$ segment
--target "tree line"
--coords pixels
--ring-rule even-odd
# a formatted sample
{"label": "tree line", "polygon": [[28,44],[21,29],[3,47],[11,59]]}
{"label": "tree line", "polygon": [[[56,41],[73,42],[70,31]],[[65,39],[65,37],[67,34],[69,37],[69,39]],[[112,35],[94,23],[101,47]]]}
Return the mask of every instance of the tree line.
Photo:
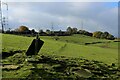
{"label": "tree line", "polygon": [[68,27],[67,30],[68,33],[71,34],[82,34],[88,36],[95,37],[96,38],[103,39],[114,40],[115,38],[113,35],[106,31],[107,32],[97,31],[96,31],[92,33],[85,30],[79,30],[76,28],[74,28]]}
{"label": "tree line", "polygon": [[115,38],[113,35],[108,32],[96,31],[92,33],[85,30],[79,30],[76,28],[75,27],[73,28],[69,26],[70,27],[67,27],[66,31],[61,31],[63,30],[57,31],[52,31],[48,29],[44,32],[41,28],[41,30],[38,31],[40,32],[36,32],[34,29],[30,30],[29,29],[27,26],[20,26],[20,27],[12,31],[8,30],[7,29],[6,33],[13,34],[27,34],[34,35],[39,33],[41,36],[69,36],[75,34],[80,34],[93,37],[97,38],[102,39],[114,40]]}

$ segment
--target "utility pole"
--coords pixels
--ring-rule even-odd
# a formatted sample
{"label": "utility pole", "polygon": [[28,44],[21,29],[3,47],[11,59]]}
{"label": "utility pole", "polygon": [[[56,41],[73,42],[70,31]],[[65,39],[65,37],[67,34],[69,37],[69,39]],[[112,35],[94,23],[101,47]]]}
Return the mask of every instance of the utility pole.
{"label": "utility pole", "polygon": [[51,22],[51,34],[55,33],[54,32],[54,24],[55,23]]}
{"label": "utility pole", "polygon": [[6,12],[5,23],[6,27],[8,27],[8,4],[7,3],[4,3],[2,4],[6,5]]}
{"label": "utility pole", "polygon": [[51,31],[54,31],[54,25],[52,21],[51,26]]}
{"label": "utility pole", "polygon": [[83,30],[83,19],[81,22],[81,30]]}
{"label": "utility pole", "polygon": [[[2,5],[2,1],[0,0],[0,20],[2,29],[2,33],[4,33],[4,28],[6,24],[8,25],[8,5],[7,3],[3,3],[4,4],[7,6],[6,8],[7,12],[7,18],[5,17],[3,17],[2,9]],[[7,23],[6,23],[6,22],[7,22]]]}
{"label": "utility pole", "polygon": [[[6,26],[6,18],[4,16],[2,20],[3,27],[4,27]],[[4,32],[4,28],[3,28],[3,32]]]}
{"label": "utility pole", "polygon": [[2,4],[1,0],[0,1],[0,18],[2,29],[2,33],[4,33],[4,29],[2,17],[2,10],[1,6],[2,8]]}

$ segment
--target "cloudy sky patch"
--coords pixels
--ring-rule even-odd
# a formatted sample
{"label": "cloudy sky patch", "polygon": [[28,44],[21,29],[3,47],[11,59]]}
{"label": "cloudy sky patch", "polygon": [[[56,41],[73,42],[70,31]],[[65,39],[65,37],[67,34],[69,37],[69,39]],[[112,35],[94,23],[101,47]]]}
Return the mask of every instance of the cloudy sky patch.
{"label": "cloudy sky patch", "polygon": [[[81,24],[83,21],[83,29],[93,32],[94,31],[107,31],[117,36],[118,32],[118,3],[116,2],[10,2],[8,3],[9,7],[9,27],[14,29],[19,27],[21,25],[25,25],[29,27],[31,28],[29,29],[35,28],[36,30],[41,29],[45,30],[47,29],[51,29],[51,23],[55,24],[54,25],[54,30],[66,30],[67,26],[76,27],[79,29],[81,29]],[[8,29],[7,26],[6,29]]]}

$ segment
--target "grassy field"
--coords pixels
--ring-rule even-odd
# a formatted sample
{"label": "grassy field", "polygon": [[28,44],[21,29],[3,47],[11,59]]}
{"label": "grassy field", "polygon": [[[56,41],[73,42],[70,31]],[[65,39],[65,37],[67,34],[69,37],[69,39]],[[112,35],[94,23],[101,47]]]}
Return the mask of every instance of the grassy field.
{"label": "grassy field", "polygon": [[[109,80],[113,80],[113,79],[117,80],[118,79],[118,75],[120,74],[117,68],[118,64],[118,42],[110,41],[111,40],[97,39],[95,38],[82,35],[62,36],[53,36],[55,37],[47,36],[40,36],[40,39],[44,41],[44,44],[40,51],[35,59],[39,60],[38,61],[37,64],[31,63],[33,62],[26,61],[26,57],[25,53],[30,45],[32,41],[35,37],[31,37],[21,36],[6,34],[0,34],[3,37],[0,37],[0,40],[2,40],[2,51],[3,59],[1,60],[4,66],[2,68],[2,77],[5,78],[24,78],[24,80],[27,80],[32,78],[49,79],[53,80],[54,79],[58,79],[60,78],[62,80],[67,79],[65,80],[74,79],[72,80],[81,79],[89,79],[89,78],[94,80],[96,78],[108,78]],[[86,46],[86,43],[90,43],[88,44]],[[8,55],[9,53],[9,57]]]}
{"label": "grassy field", "polygon": [[[118,43],[116,42],[111,41],[102,39],[98,39],[82,35],[74,35],[72,36],[65,36],[57,37],[57,36],[53,37],[45,36],[40,36],[41,40],[43,40],[45,42],[40,52],[38,53],[41,54],[45,54],[54,55],[70,57],[79,57],[88,58],[86,59],[101,61],[105,63],[110,64],[114,63],[117,64],[118,62]],[[27,50],[30,44],[35,37],[27,37],[12,35],[6,34],[2,34],[2,49],[5,50]],[[92,44],[88,45],[84,45],[84,43],[91,43],[93,42],[104,42],[102,43]],[[57,40],[55,40],[56,37],[59,39]]]}

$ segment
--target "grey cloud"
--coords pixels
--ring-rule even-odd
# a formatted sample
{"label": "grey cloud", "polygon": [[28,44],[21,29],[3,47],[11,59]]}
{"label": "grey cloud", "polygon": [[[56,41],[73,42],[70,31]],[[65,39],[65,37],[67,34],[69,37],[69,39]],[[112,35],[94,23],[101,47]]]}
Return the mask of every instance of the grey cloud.
{"label": "grey cloud", "polygon": [[[38,29],[40,28],[44,29],[49,28],[50,30],[51,26],[51,22],[54,22],[56,31],[57,30],[61,30],[59,29],[65,30],[67,27],[68,26],[78,27],[80,30],[81,26],[81,21],[84,21],[84,29],[91,31],[102,30],[104,31],[107,30],[112,33],[116,35],[117,29],[118,28],[117,25],[118,21],[117,20],[117,10],[116,12],[117,6],[115,7],[108,6],[112,4],[113,3],[101,2],[73,2],[75,3],[71,2],[39,2],[37,3],[14,3],[10,4],[10,8],[11,10],[9,15],[14,19],[10,22],[12,22],[11,24],[18,24],[20,25],[19,21],[15,21],[18,20],[22,20],[23,18],[29,21],[25,22],[22,23],[25,24],[26,24],[34,28],[34,27]],[[21,12],[18,11],[22,10],[21,11]],[[114,31],[113,29],[114,26]],[[18,12],[20,13],[17,13]]]}

